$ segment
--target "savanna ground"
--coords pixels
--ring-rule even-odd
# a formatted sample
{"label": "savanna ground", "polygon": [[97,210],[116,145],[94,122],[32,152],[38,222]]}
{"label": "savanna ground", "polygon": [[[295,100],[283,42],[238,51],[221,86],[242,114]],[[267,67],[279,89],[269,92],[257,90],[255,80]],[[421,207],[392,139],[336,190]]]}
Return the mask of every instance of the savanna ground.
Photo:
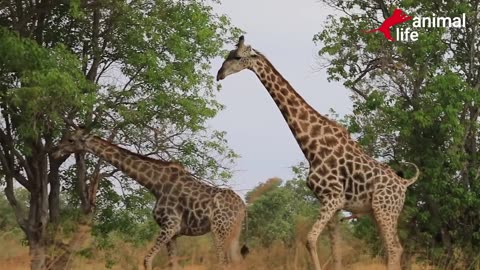
{"label": "savanna ground", "polygon": [[[70,259],[69,269],[95,270],[106,269],[123,269],[127,270],[142,269],[142,260],[148,246],[135,246],[123,241],[118,237],[112,234],[112,245],[108,249],[92,248],[87,248],[78,253]],[[292,270],[309,269],[308,256],[302,240],[308,231],[306,224],[302,224],[297,227],[296,245],[290,247],[280,242],[275,242],[268,248],[250,244],[250,253],[239,269],[275,269]],[[212,243],[209,234],[201,237],[180,237],[178,243],[179,261],[185,270],[202,270],[213,269],[216,261]],[[382,270],[386,268],[381,257],[371,255],[368,249],[362,241],[345,234],[342,241],[342,258],[344,265],[344,269],[353,270]],[[22,244],[21,234],[11,231],[0,234],[0,269],[17,270],[30,269],[28,247]],[[329,269],[330,256],[329,243],[325,235],[318,241],[320,261],[325,265],[325,269]],[[162,250],[157,257],[154,263],[155,269],[163,269],[167,264],[166,251]],[[412,265],[412,270],[429,270],[434,268],[419,263]],[[94,239],[90,238],[87,245],[92,246]]]}

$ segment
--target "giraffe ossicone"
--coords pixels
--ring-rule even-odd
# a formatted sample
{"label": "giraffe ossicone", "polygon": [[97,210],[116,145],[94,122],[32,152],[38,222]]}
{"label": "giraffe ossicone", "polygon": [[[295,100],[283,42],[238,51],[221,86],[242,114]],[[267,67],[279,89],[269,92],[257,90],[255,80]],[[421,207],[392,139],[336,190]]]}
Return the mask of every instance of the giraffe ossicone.
{"label": "giraffe ossicone", "polygon": [[341,260],[337,243],[337,217],[336,213],[342,209],[351,212],[356,216],[370,214],[375,218],[387,249],[389,270],[400,270],[400,261],[403,250],[398,237],[397,228],[398,217],[403,207],[407,187],[415,182],[419,176],[419,169],[414,163],[408,163],[417,169],[415,176],[410,179],[405,179],[399,176],[389,166],[378,161],[367,155],[359,145],[350,136],[347,130],[336,122],[320,114],[307,103],[282,76],[264,55],[245,44],[245,38],[241,36],[235,50],[230,51],[217,74],[217,80],[222,80],[228,76],[246,69],[253,71],[269,93],[281,112],[297,142],[309,163],[310,169],[306,184],[314,193],[321,203],[320,214],[308,235],[306,245],[313,264],[316,270],[321,269],[318,257],[316,244],[319,235],[328,224],[333,230],[331,234],[334,265],[335,269],[341,269]]}
{"label": "giraffe ossicone", "polygon": [[[66,136],[59,145],[53,156],[57,157],[84,151],[91,153],[103,159],[123,172],[153,193],[156,198],[156,204],[153,210],[154,217],[161,229],[156,242],[144,259],[144,266],[145,270],[152,270],[152,260],[162,247],[166,245],[170,268],[177,268],[176,253],[176,238],[183,235],[190,236],[197,236],[212,232],[216,248],[217,256],[220,266],[225,267],[229,262],[237,263],[241,258],[239,240],[246,209],[244,201],[231,189],[215,187],[199,180],[180,164],[175,162],[166,162],[137,154],[113,144],[82,129],[77,129]],[[248,250],[243,246],[242,251]]]}

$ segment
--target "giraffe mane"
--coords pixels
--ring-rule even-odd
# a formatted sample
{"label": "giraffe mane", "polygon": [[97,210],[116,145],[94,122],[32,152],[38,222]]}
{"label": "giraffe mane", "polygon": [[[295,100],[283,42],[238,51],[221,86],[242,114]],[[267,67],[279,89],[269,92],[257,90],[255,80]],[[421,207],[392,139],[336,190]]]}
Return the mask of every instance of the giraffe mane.
{"label": "giraffe mane", "polygon": [[171,165],[175,165],[184,169],[184,166],[179,163],[180,162],[172,161],[166,161],[142,155],[138,153],[133,152],[129,150],[114,144],[101,138],[97,136],[94,136],[95,139],[102,142],[104,144],[108,146],[114,147],[127,154],[130,155],[137,157],[142,160],[151,162],[156,163],[163,166]]}
{"label": "giraffe mane", "polygon": [[[350,138],[350,134],[346,128],[341,124],[336,121],[325,116],[321,114],[316,110],[307,102],[305,100],[298,92],[294,91],[295,94],[306,104],[322,118],[330,124],[336,126],[342,130],[348,138]],[[260,52],[255,49],[253,49],[257,55],[257,57],[261,57],[268,65],[272,70],[272,72],[279,76],[283,77],[281,74],[270,61],[264,54]],[[285,80],[287,83],[287,87],[289,87],[292,89],[294,89],[286,79]]]}

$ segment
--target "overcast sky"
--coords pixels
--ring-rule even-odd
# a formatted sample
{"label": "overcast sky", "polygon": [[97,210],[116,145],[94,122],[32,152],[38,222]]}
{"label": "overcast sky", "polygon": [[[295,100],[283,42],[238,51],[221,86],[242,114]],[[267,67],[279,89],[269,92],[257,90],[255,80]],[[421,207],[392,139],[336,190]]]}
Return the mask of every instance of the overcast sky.
{"label": "overcast sky", "polygon": [[[313,36],[321,30],[326,17],[334,11],[318,1],[312,0],[283,1],[275,0],[253,0],[233,1],[224,0],[221,6],[218,6],[217,11],[230,17],[233,24],[245,31],[245,42],[265,54],[277,69],[305,99],[309,103],[320,113],[327,114],[331,108],[341,115],[352,113],[352,103],[349,98],[350,92],[340,83],[327,82],[326,70],[319,70],[315,59],[319,48],[313,44]],[[242,157],[237,160],[232,188],[242,195],[248,190],[271,177],[279,177],[285,180],[292,178],[291,166],[305,160],[301,151],[277,107],[266,90],[254,74],[248,69],[221,80],[222,89],[218,94],[218,101],[227,107],[209,123],[213,129],[227,131],[228,144]],[[215,75],[224,60],[219,58],[213,62],[212,74]],[[227,49],[233,49],[233,44]]]}

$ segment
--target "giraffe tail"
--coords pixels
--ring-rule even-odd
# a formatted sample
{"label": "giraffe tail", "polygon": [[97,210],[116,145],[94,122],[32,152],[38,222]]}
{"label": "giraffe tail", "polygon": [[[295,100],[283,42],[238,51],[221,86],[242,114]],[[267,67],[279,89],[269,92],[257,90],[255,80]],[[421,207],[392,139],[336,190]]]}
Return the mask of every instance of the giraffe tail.
{"label": "giraffe tail", "polygon": [[247,245],[248,231],[248,212],[246,207],[245,209],[245,213],[243,223],[244,221],[243,231],[244,229],[244,243],[240,251],[241,254],[244,259],[247,255],[248,255],[250,251]]}
{"label": "giraffe tail", "polygon": [[418,178],[420,174],[420,171],[417,165],[413,163],[409,162],[402,162],[402,163],[410,165],[414,167],[415,167],[416,171],[416,173],[413,177],[409,179],[404,179],[407,180],[406,185],[407,187],[411,185],[416,182],[416,181]]}

